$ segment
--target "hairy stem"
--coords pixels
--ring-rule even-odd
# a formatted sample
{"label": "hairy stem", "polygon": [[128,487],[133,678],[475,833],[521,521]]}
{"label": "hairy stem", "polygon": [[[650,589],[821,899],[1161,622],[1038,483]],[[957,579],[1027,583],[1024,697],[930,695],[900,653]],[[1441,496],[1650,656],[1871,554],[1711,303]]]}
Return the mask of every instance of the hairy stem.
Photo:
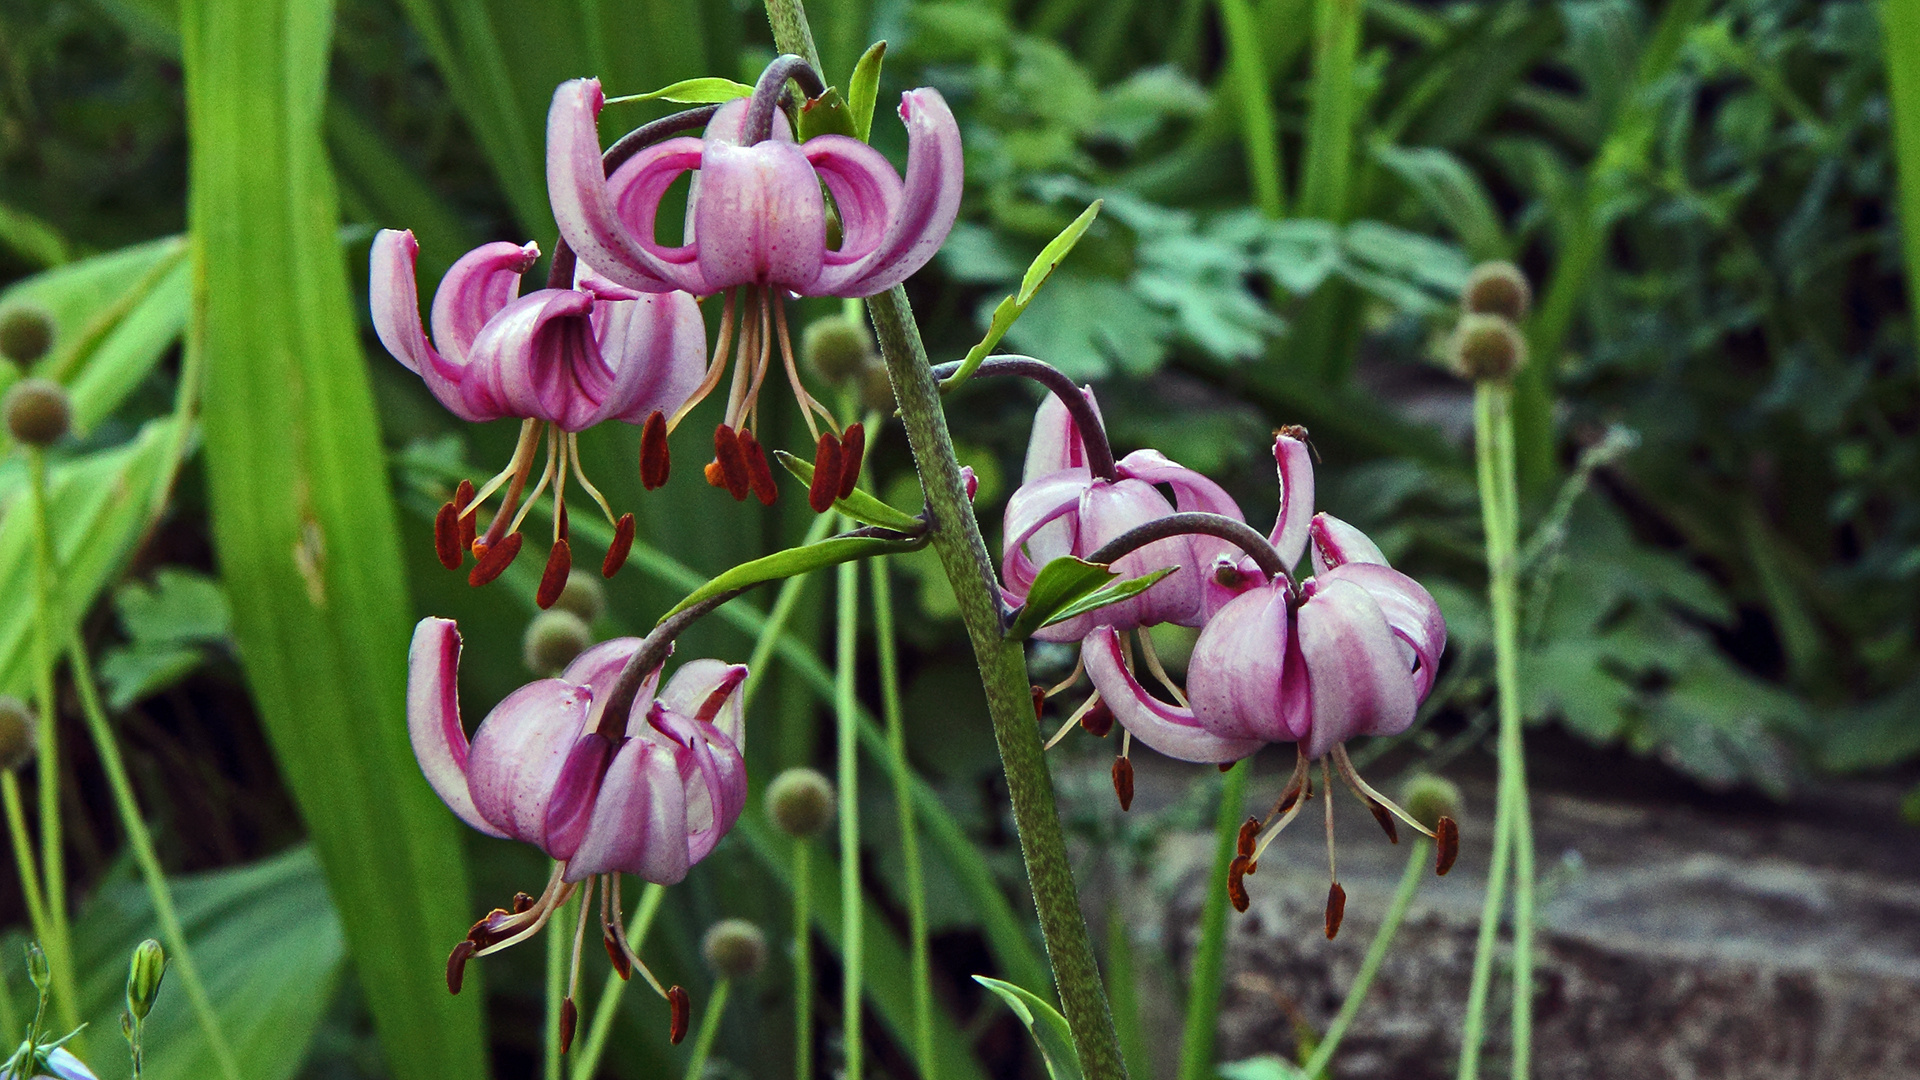
{"label": "hairy stem", "polygon": [[1214,1052],[1219,1003],[1222,990],[1224,948],[1228,929],[1228,875],[1244,813],[1245,791],[1251,765],[1244,759],[1233,766],[1224,777],[1216,826],[1216,844],[1205,908],[1202,913],[1200,940],[1191,966],[1179,1080],[1209,1080],[1214,1074]]}
{"label": "hairy stem", "polygon": [[1355,1019],[1398,931],[1403,923],[1420,884],[1428,869],[1433,843],[1424,837],[1416,837],[1411,847],[1407,864],[1384,921],[1370,944],[1360,969],[1339,1011],[1302,1071],[1312,1080],[1322,1077],[1339,1045]]}

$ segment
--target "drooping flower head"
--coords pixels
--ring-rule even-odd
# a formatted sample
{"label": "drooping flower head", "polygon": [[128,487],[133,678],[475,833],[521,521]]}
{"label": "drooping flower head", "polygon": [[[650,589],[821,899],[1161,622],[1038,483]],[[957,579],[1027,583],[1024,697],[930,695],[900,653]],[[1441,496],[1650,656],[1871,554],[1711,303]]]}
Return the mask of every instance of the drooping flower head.
{"label": "drooping flower head", "polygon": [[[566,581],[571,555],[566,525],[565,492],[570,472],[615,525],[616,542],[602,568],[609,577],[618,568],[633,540],[632,514],[616,520],[610,507],[582,471],[576,434],[604,420],[618,420],[657,429],[694,394],[704,373],[705,329],[697,303],[687,293],[638,293],[579,269],[567,284],[518,295],[521,277],[540,256],[536,244],[490,243],[464,255],[445,275],[433,299],[431,341],[421,320],[415,278],[418,245],[410,231],[381,230],[372,247],[370,289],[375,330],[393,357],[420,376],[437,399],[463,421],[480,422],[509,417],[524,421],[513,461],[478,492],[466,481],[436,521],[436,548],[445,566],[459,568],[469,547],[480,560],[471,580],[477,585],[498,575],[520,550],[519,524],[550,483],[554,499],[554,543],[538,599],[549,607]],[[502,506],[483,537],[475,524],[481,503],[504,485]],[[524,489],[544,436],[546,465],[529,496]]]}
{"label": "drooping flower head", "polygon": [[[937,90],[907,91],[898,110],[910,137],[905,180],[879,153],[858,139],[827,133],[796,143],[786,117],[775,105],[791,78],[812,96],[825,92],[816,74],[796,57],[780,57],[764,73],[753,97],[721,106],[700,137],[673,138],[639,151],[606,176],[595,121],[605,99],[597,79],[574,80],[556,90],[548,121],[548,186],[561,235],[584,260],[621,286],[644,292],[680,290],[702,297],[725,293],[725,312],[714,360],[694,402],[718,385],[732,345],[734,380],[707,478],[742,500],[750,490],[767,502],[773,490],[756,440],[758,393],[772,363],[775,342],[816,447],[816,476],[828,465],[846,479],[822,477],[811,500],[818,511],[831,504],[828,491],[850,492],[864,436],[840,431],[833,415],[802,386],[785,319],[783,295],[866,297],[898,285],[932,258],[955,222],[963,184],[958,125]],[[665,247],[654,238],[661,199],[679,175],[694,173],[682,244]],[[839,244],[829,244],[829,218],[838,218]],[[691,402],[669,418],[670,428],[683,418]],[[830,431],[819,432],[816,414]]]}
{"label": "drooping flower head", "polygon": [[659,668],[645,675],[624,718],[609,708],[622,672],[642,644],[639,638],[606,641],[582,653],[558,677],[528,683],[499,703],[468,740],[460,718],[456,677],[461,643],[454,622],[428,617],[417,625],[409,660],[408,718],[410,738],[423,772],[436,793],[462,820],[487,835],[531,843],[554,860],[553,873],[539,898],[521,894],[509,909],[497,909],[477,922],[449,959],[449,986],[457,992],[466,961],[509,947],[537,932],[582,887],[582,925],[596,881],[602,891],[602,937],[623,977],[636,967],[671,1002],[625,940],[620,909],[620,875],[629,873],[659,884],[676,883],[732,829],[744,806],[747,789],[741,695],[747,668],[707,658],[683,663],[656,695]]}
{"label": "drooping flower head", "polygon": [[[1358,529],[1327,514],[1311,515],[1311,465],[1303,433],[1292,429],[1276,436],[1275,455],[1282,490],[1279,517],[1268,541],[1278,559],[1269,563],[1292,570],[1311,541],[1313,575],[1296,584],[1285,571],[1268,576],[1249,560],[1220,568],[1233,595],[1206,621],[1190,658],[1184,699],[1172,704],[1149,694],[1135,676],[1124,640],[1115,628],[1103,625],[1086,638],[1082,655],[1092,682],[1119,722],[1149,746],[1186,761],[1234,762],[1270,742],[1295,742],[1300,750],[1295,772],[1275,809],[1280,819],[1254,847],[1261,822],[1249,823],[1232,877],[1235,905],[1244,910],[1246,897],[1239,878],[1256,867],[1259,854],[1313,795],[1309,763],[1320,761],[1324,789],[1334,767],[1394,838],[1393,814],[1430,836],[1434,834],[1358,777],[1343,743],[1359,735],[1391,735],[1406,730],[1431,687],[1446,638],[1446,625],[1432,596],[1413,579],[1389,567],[1379,548]],[[1441,833],[1440,873],[1450,867],[1457,835],[1449,820]],[[1337,930],[1344,898],[1336,880],[1329,897],[1328,936]]]}

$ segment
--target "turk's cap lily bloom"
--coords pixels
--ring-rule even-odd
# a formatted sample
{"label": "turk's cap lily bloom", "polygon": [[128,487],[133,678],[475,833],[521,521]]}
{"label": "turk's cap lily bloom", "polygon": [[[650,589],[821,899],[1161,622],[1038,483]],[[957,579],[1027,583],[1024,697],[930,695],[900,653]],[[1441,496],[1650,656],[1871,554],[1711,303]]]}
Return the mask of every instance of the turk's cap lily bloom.
{"label": "turk's cap lily bloom", "polygon": [[617,286],[582,269],[573,288],[546,288],[518,296],[520,278],[540,256],[536,244],[488,243],[466,254],[445,274],[432,303],[430,341],[420,317],[415,276],[418,244],[410,231],[380,230],[372,246],[370,287],[374,326],[383,344],[401,364],[420,375],[436,398],[459,418],[474,422],[510,417],[547,421],[570,433],[610,419],[639,424],[655,411],[671,414],[695,392],[706,373],[706,335],[698,304],[686,293],[644,294]]}
{"label": "turk's cap lily bloom", "polygon": [[[899,108],[910,142],[904,181],[879,152],[855,138],[826,133],[797,144],[777,109],[770,132],[749,143],[747,99],[724,104],[701,136],[670,139],[640,151],[608,177],[603,169],[596,119],[605,99],[597,79],[579,79],[560,85],[549,113],[547,171],[551,200],[562,237],[585,260],[619,285],[646,292],[681,290],[703,297],[740,285],[768,286],[803,295],[865,297],[898,285],[930,260],[954,224],[961,196],[963,167],[958,125],[940,93],[928,87],[906,92]],[[696,170],[683,244],[667,248],[653,238],[661,198],[678,175]],[[829,248],[823,184],[834,200],[844,238],[838,248]]]}
{"label": "turk's cap lily bloom", "polygon": [[[1180,511],[1204,511],[1244,521],[1238,506],[1217,483],[1151,449],[1138,450],[1117,461],[1115,479],[1093,475],[1076,425],[1064,405],[1049,394],[1036,413],[1021,487],[1010,497],[1005,514],[1003,557],[1004,598],[1011,604],[1023,603],[1040,569],[1053,559],[1065,556],[1084,558],[1128,530]],[[1113,571],[1132,578],[1171,566],[1178,569],[1137,596],[1034,633],[1037,639],[1063,642],[1080,640],[1098,624],[1123,630],[1165,622],[1197,627],[1205,617],[1203,568],[1210,568],[1232,546],[1214,537],[1182,535],[1152,542],[1114,561]],[[1174,491],[1171,503],[1159,489],[1162,484]]]}
{"label": "turk's cap lily bloom", "polygon": [[461,640],[453,621],[428,617],[417,626],[410,654],[408,717],[410,738],[423,771],[436,793],[463,821],[487,835],[529,842],[564,865],[563,880],[573,883],[598,874],[630,873],[660,884],[676,883],[731,830],[744,806],[748,782],[741,750],[744,667],[706,658],[683,663],[656,695],[657,670],[643,681],[623,731],[608,735],[600,730],[609,692],[641,639],[618,638],[587,649],[557,677],[526,684],[498,704],[468,741],[460,720],[456,679]]}

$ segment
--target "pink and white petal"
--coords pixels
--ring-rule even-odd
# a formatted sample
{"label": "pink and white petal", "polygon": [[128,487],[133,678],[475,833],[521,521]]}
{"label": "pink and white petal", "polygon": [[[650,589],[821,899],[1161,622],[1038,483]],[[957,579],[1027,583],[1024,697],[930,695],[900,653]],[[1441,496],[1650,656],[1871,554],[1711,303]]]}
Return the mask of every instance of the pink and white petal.
{"label": "pink and white petal", "polygon": [[1244,522],[1244,516],[1237,504],[1225,490],[1206,476],[1173,461],[1154,449],[1141,449],[1127,455],[1117,463],[1122,476],[1155,485],[1166,484],[1175,492],[1175,505],[1179,511],[1213,513]]}
{"label": "pink and white petal", "polygon": [[574,855],[587,830],[608,764],[616,749],[613,741],[593,731],[588,731],[576,740],[556,778],[543,821],[543,838],[539,845],[550,858],[565,861]]}
{"label": "pink and white petal", "polygon": [[625,871],[657,884],[675,884],[684,878],[689,867],[685,793],[674,749],[643,738],[631,738],[620,748],[604,777],[589,826],[564,875],[567,881],[578,881],[599,873]]}
{"label": "pink and white petal", "polygon": [[776,285],[809,295],[823,267],[825,251],[825,208],[818,178],[802,152],[792,144],[768,141],[749,147],[707,143],[701,161],[701,186],[693,212],[698,238],[695,245],[700,268],[708,289],[717,290],[744,284]]}
{"label": "pink and white petal", "polygon": [[[1202,627],[1236,597],[1267,585],[1268,579],[1251,557],[1241,554],[1236,546],[1229,545],[1227,550],[1215,552],[1210,562],[1198,563],[1202,573],[1200,618]],[[1200,553],[1200,545],[1195,542],[1196,558]]]}
{"label": "pink and white petal", "polygon": [[[1022,474],[1023,483],[1058,471],[1075,468],[1086,470],[1088,465],[1082,436],[1065,403],[1056,394],[1048,393],[1043,397],[1034,417]],[[1098,417],[1099,409],[1093,390],[1088,385],[1081,392]]]}
{"label": "pink and white petal", "polygon": [[1283,581],[1244,594],[1227,603],[1202,629],[1188,662],[1187,692],[1195,720],[1206,730],[1221,737],[1258,739],[1270,742],[1296,741],[1303,732],[1290,727],[1280,705],[1291,629],[1287,583]]}
{"label": "pink and white petal", "polygon": [[691,191],[698,192],[700,166],[707,143],[698,138],[679,137],[642,149],[608,177],[608,191],[616,216],[642,250],[656,261],[666,279],[702,296],[708,289],[698,267],[690,198],[682,244],[672,246],[660,244],[655,237],[656,223],[661,199],[680,176],[691,172]]}
{"label": "pink and white petal", "polygon": [[1311,729],[1307,746],[1308,758],[1318,758],[1334,746],[1360,735],[1392,735],[1404,730],[1413,722],[1417,706],[1414,681],[1407,660],[1408,647],[1392,632],[1379,605],[1365,588],[1349,580],[1328,580],[1298,609],[1296,630],[1311,686]]}
{"label": "pink and white petal", "polygon": [[1417,698],[1424,699],[1431,687],[1447,638],[1447,628],[1438,604],[1427,590],[1411,577],[1383,565],[1351,561],[1320,576],[1323,584],[1338,580],[1350,581],[1363,587],[1378,604],[1390,628],[1411,647],[1419,663],[1415,676]]}
{"label": "pink and white petal", "polygon": [[1360,529],[1329,514],[1321,513],[1313,516],[1310,527],[1312,542],[1313,565],[1316,574],[1324,574],[1330,569],[1352,563],[1388,565],[1386,558],[1376,544]]}
{"label": "pink and white petal", "polygon": [[962,147],[957,123],[940,93],[929,87],[903,93],[899,113],[908,130],[909,151],[902,204],[880,246],[865,259],[840,269],[822,284],[825,295],[869,296],[897,285],[926,264],[938,250],[953,226],[960,205],[964,174]]}
{"label": "pink and white petal", "polygon": [[725,735],[730,743],[742,748],[744,738],[742,693],[748,672],[747,666],[709,658],[690,660],[681,665],[659,693],[658,700],[665,709],[695,722],[709,725]]}
{"label": "pink and white petal", "polygon": [[501,414],[475,405],[470,398],[469,370],[443,356],[429,343],[420,317],[415,276],[418,245],[411,232],[382,230],[376,235],[370,257],[370,292],[372,319],[378,336],[390,353],[404,366],[420,375],[437,401],[463,420],[478,423],[497,418]]}
{"label": "pink and white petal", "polygon": [[839,248],[825,252],[825,266],[831,268],[856,263],[873,253],[885,239],[888,227],[899,214],[904,195],[901,179],[880,153],[858,139],[830,134],[811,138],[799,148],[830,191],[841,222],[842,240]]}
{"label": "pink and white petal", "polygon": [[446,273],[435,293],[431,314],[434,341],[443,355],[457,366],[464,363],[475,338],[489,320],[518,296],[521,277],[538,260],[540,253],[537,243],[521,245],[497,242],[482,245],[461,257]]}
{"label": "pink and white petal", "polygon": [[500,702],[476,731],[468,759],[469,786],[478,812],[507,836],[539,845],[544,842],[547,810],[561,772],[583,728],[589,705],[589,691],[557,679],[544,679],[522,686]]}
{"label": "pink and white petal", "polygon": [[1077,511],[1081,495],[1093,482],[1085,469],[1067,469],[1022,484],[1009,499],[1003,519],[1003,576],[1008,590],[1023,598],[1039,569],[1054,558],[1074,554],[1076,529],[1070,521],[1042,537],[1041,530]]}
{"label": "pink and white petal", "polygon": [[1190,762],[1221,763],[1236,761],[1260,749],[1260,740],[1225,738],[1213,734],[1199,724],[1190,710],[1161,702],[1147,693],[1125,666],[1119,635],[1111,626],[1099,626],[1084,640],[1081,654],[1091,680],[1116,718],[1137,739],[1165,755]]}
{"label": "pink and white petal", "polygon": [[1315,496],[1315,479],[1310,449],[1306,442],[1283,432],[1277,435],[1273,449],[1280,491],[1279,508],[1275,524],[1269,538],[1290,573],[1297,567],[1306,547]]}
{"label": "pink and white petal", "polygon": [[515,300],[491,320],[475,341],[469,358],[475,391],[508,415],[550,421],[569,431],[579,431],[599,407],[612,380],[599,355],[591,321],[593,298],[577,290],[539,290]]}
{"label": "pink and white petal", "polygon": [[705,857],[734,824],[744,808],[747,791],[745,766],[739,748],[716,727],[681,714],[663,703],[656,703],[649,718],[653,727],[685,751],[676,754],[686,798],[689,861],[696,862]]}
{"label": "pink and white petal", "polygon": [[409,737],[421,769],[432,789],[462,821],[490,836],[505,837],[505,833],[488,822],[475,807],[467,776],[469,741],[461,722],[458,697],[457,673],[461,642],[455,622],[429,616],[418,623],[409,649],[408,712]]}
{"label": "pink and white petal", "polygon": [[[1123,578],[1139,577],[1170,566],[1176,570],[1131,599],[1089,614],[1121,630],[1167,622],[1195,625],[1200,608],[1199,565],[1190,538],[1179,536],[1152,542],[1112,562],[1111,569]],[[1158,490],[1141,479],[1124,479],[1112,484],[1096,482],[1081,496],[1076,554],[1084,558],[1112,540],[1137,527],[1173,514],[1174,508]]]}
{"label": "pink and white petal", "polygon": [[597,304],[600,355],[613,371],[613,383],[593,421],[613,419],[642,424],[654,410],[671,415],[694,394],[705,374],[707,338],[699,305],[689,293],[677,292],[649,294],[627,302]]}

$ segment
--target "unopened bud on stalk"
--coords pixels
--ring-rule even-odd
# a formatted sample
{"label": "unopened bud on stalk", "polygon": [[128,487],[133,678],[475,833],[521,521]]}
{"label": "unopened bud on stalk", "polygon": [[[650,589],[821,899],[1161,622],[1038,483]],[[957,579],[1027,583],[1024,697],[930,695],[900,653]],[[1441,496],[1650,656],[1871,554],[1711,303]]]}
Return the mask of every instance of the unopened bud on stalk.
{"label": "unopened bud on stalk", "polygon": [[26,764],[35,755],[36,735],[33,718],[26,706],[16,698],[0,695],[0,772],[9,772]]}
{"label": "unopened bud on stalk", "polygon": [[1454,371],[1463,377],[1474,380],[1505,380],[1524,366],[1527,360],[1526,342],[1514,324],[1501,316],[1481,314],[1466,314],[1462,318],[1448,344],[1448,360]]}
{"label": "unopened bud on stalk", "polygon": [[593,644],[593,635],[587,624],[578,614],[557,608],[537,614],[529,623],[523,641],[523,658],[528,668],[537,674],[549,675],[558,673]]}
{"label": "unopened bud on stalk", "polygon": [[0,356],[22,364],[32,363],[46,354],[51,348],[55,332],[55,324],[51,314],[37,304],[23,303],[13,304],[0,313]]}
{"label": "unopened bud on stalk", "polygon": [[137,945],[132,954],[126,990],[127,1009],[136,1023],[143,1021],[151,1010],[160,988],[168,960],[164,950],[158,940],[148,939]]}
{"label": "unopened bud on stalk", "polygon": [[71,405],[67,392],[57,383],[43,378],[28,378],[16,383],[6,394],[0,409],[4,414],[8,430],[15,439],[25,444],[38,447],[48,446],[67,434],[71,425]]}
{"label": "unopened bud on stalk", "polygon": [[889,414],[896,408],[896,402],[890,380],[884,365],[875,363],[864,370],[860,376],[859,386],[862,404],[867,409]]}
{"label": "unopened bud on stalk", "polygon": [[724,979],[745,979],[756,975],[764,965],[768,951],[765,937],[756,925],[743,919],[729,918],[713,924],[705,936],[703,943],[703,957],[717,977]]}
{"label": "unopened bud on stalk", "polygon": [[584,573],[576,569],[569,576],[563,589],[554,606],[555,610],[570,612],[589,624],[598,619],[606,608],[606,595],[604,586],[590,573]]}
{"label": "unopened bud on stalk", "polygon": [[1460,789],[1452,782],[1432,774],[1420,774],[1408,780],[1402,790],[1402,804],[1411,816],[1429,829],[1435,829],[1441,817],[1458,820],[1462,817],[1463,799]]}
{"label": "unopened bud on stalk", "polygon": [[812,768],[796,767],[779,773],[768,786],[765,797],[768,814],[782,831],[795,838],[808,838],[821,834],[834,816],[836,799],[834,789],[825,776]]}
{"label": "unopened bud on stalk", "polygon": [[828,383],[838,385],[863,374],[876,361],[871,334],[859,323],[842,315],[818,319],[807,326],[802,339],[802,356],[806,365]]}
{"label": "unopened bud on stalk", "polygon": [[51,983],[51,970],[49,960],[37,941],[26,944],[26,953],[28,973],[32,985],[43,994],[50,991]]}
{"label": "unopened bud on stalk", "polygon": [[1532,296],[1530,284],[1520,269],[1511,262],[1494,261],[1479,264],[1471,272],[1462,293],[1462,306],[1467,313],[1497,315],[1515,323],[1522,321],[1529,312]]}

